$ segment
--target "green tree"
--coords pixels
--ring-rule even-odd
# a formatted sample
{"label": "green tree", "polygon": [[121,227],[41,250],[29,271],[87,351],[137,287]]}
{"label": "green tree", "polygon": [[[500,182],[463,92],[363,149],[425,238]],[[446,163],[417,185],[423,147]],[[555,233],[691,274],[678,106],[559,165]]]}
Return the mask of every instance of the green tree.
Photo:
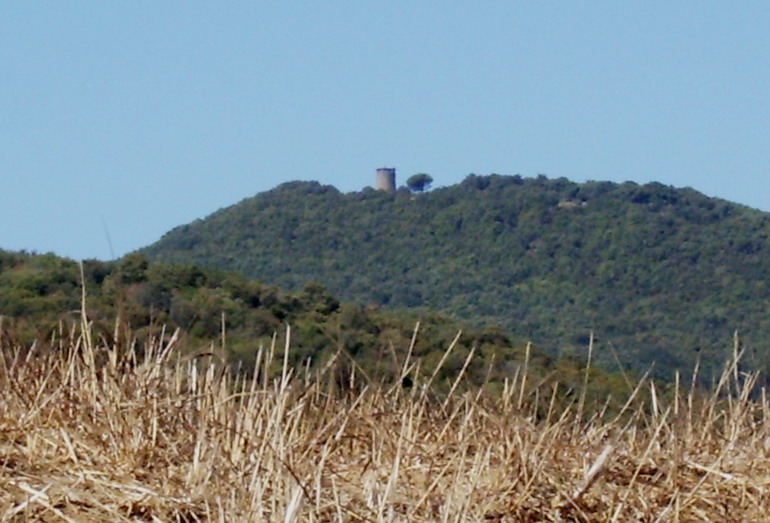
{"label": "green tree", "polygon": [[413,192],[423,192],[430,189],[430,185],[433,183],[433,178],[429,175],[425,173],[419,173],[410,177],[406,182],[407,187]]}
{"label": "green tree", "polygon": [[132,284],[142,282],[147,280],[147,270],[149,266],[149,259],[146,254],[139,252],[135,252],[125,256],[119,263],[117,272],[120,282],[124,284]]}

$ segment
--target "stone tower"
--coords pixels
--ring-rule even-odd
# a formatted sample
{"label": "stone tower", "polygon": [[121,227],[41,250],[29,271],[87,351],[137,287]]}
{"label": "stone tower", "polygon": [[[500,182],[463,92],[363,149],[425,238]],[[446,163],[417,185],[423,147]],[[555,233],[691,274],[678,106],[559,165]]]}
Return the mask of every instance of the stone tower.
{"label": "stone tower", "polygon": [[376,174],[375,189],[384,191],[393,192],[396,190],[396,168],[378,168]]}

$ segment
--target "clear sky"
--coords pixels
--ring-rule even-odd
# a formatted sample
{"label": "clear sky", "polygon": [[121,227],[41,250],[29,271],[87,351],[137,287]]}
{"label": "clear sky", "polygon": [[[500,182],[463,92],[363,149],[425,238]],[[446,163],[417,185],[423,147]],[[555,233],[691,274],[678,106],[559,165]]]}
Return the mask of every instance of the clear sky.
{"label": "clear sky", "polygon": [[290,180],[316,180],[348,192],[373,184],[376,167],[396,166],[400,183],[416,172],[428,172],[439,186],[457,183],[470,173],[563,176],[573,180],[660,181],[770,211],[770,2],[656,1],[387,1],[268,2],[259,0],[90,2],[71,0],[0,3],[0,248],[55,253],[69,257],[111,259],[153,242],[168,230]]}

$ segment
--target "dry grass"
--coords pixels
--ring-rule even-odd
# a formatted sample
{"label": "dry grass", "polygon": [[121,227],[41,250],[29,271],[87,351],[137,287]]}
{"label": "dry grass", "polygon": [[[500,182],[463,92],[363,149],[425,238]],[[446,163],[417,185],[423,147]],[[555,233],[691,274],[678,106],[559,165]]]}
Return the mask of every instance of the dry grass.
{"label": "dry grass", "polygon": [[677,386],[672,400],[664,403],[651,383],[643,380],[637,388],[653,399],[645,405],[632,404],[617,419],[585,418],[582,398],[567,410],[555,408],[550,395],[527,384],[526,373],[513,377],[499,398],[455,389],[448,397],[436,398],[428,380],[407,388],[368,385],[354,393],[335,386],[330,369],[301,377],[285,364],[279,376],[264,374],[280,351],[271,346],[260,352],[254,379],[238,378],[221,368],[212,356],[183,359],[175,355],[175,337],[124,354],[90,340],[87,329],[78,337],[67,340],[57,352],[4,347],[0,364],[0,515],[3,521],[596,521],[757,521],[770,519],[770,405],[762,393],[759,400],[749,397],[755,378],[729,365],[716,392],[701,399],[689,386]]}

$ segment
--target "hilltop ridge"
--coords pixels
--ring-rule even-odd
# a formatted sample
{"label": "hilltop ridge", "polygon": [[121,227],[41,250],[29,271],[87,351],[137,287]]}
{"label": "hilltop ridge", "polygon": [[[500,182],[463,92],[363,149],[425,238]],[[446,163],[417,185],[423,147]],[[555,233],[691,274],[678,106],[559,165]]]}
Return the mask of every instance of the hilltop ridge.
{"label": "hilltop ridge", "polygon": [[442,311],[467,321],[495,323],[556,353],[582,351],[592,331],[598,340],[600,361],[613,362],[615,352],[625,368],[644,369],[655,363],[656,373],[670,376],[674,369],[690,371],[698,358],[717,368],[731,348],[736,329],[747,351],[747,365],[761,367],[770,337],[770,320],[765,313],[770,302],[768,245],[770,215],[747,207],[707,196],[689,188],[681,189],[653,183],[572,182],[563,178],[470,175],[461,183],[417,195],[402,189],[392,194],[370,189],[346,194],[317,182],[289,182],[216,212],[206,218],[174,229],[143,251],[153,259],[227,269],[290,289],[298,289],[310,281],[320,282],[341,299],[385,307],[424,307]]}

